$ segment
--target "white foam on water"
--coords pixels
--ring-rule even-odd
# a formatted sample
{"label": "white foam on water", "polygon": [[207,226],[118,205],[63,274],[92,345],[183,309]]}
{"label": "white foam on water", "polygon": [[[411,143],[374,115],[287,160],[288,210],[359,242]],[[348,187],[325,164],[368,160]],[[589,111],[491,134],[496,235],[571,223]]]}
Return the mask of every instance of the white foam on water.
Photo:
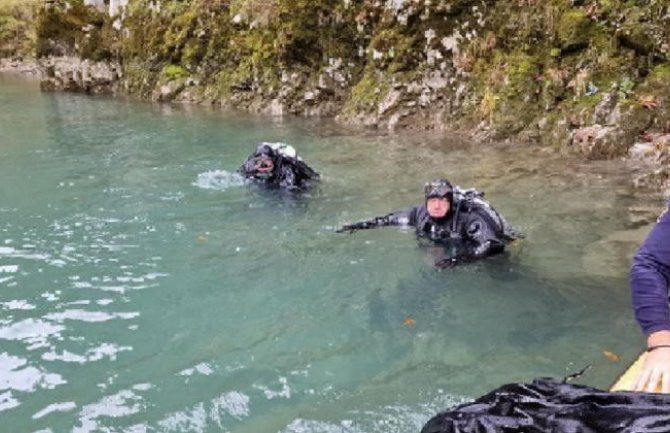
{"label": "white foam on water", "polygon": [[13,301],[1,302],[0,304],[3,309],[10,310],[31,310],[37,308],[25,300],[11,300]]}
{"label": "white foam on water", "polygon": [[49,301],[56,301],[60,299],[58,295],[60,295],[60,291],[56,291],[56,293],[46,292],[40,295],[46,300]]}
{"label": "white foam on water", "polygon": [[[95,277],[88,281],[80,281],[79,277],[75,278],[70,278],[71,283],[71,287],[78,289],[90,289],[99,290],[105,292],[113,292],[123,294],[131,290],[141,290],[158,286],[158,283],[154,281],[160,278],[170,276],[167,273],[153,272],[137,276],[133,276],[129,272],[125,272],[124,275],[115,277],[111,276]],[[111,283],[103,285],[97,283]],[[125,283],[118,285],[113,283]],[[147,282],[152,282],[151,285]]]}
{"label": "white foam on water", "polygon": [[151,389],[154,387],[149,383],[139,383],[141,384],[137,384],[133,385],[132,389],[139,391],[146,391]]}
{"label": "white foam on water", "polygon": [[249,406],[250,398],[244,394],[236,391],[232,391],[224,394],[219,397],[212,400],[212,407],[210,411],[210,415],[213,419],[217,419],[216,417],[223,412],[237,419],[241,419],[249,416],[250,412]]}
{"label": "white foam on water", "polygon": [[0,412],[7,410],[12,409],[20,405],[20,402],[13,397],[11,391],[6,391],[8,392],[0,393]]}
{"label": "white foam on water", "polygon": [[18,250],[12,247],[0,247],[0,257],[5,257],[20,258],[36,260],[46,260],[52,258],[46,254],[32,253],[22,250]]}
{"label": "white foam on water", "polygon": [[4,353],[0,353],[0,390],[12,390],[24,392],[34,392],[37,388],[52,389],[67,382],[59,375],[54,373],[49,373],[35,367],[27,365],[28,361],[24,359]]}
{"label": "white foam on water", "polygon": [[142,423],[144,424],[137,424],[124,429],[123,433],[147,433],[150,431],[147,423]]}
{"label": "white foam on water", "polygon": [[160,431],[165,432],[205,432],[207,425],[207,413],[205,409],[204,404],[200,403],[188,411],[180,411],[172,414],[163,420],[159,421]]}
{"label": "white foam on water", "polygon": [[14,273],[18,272],[19,266],[17,265],[3,265],[1,266],[0,267],[0,273]]}
{"label": "white foam on water", "polygon": [[116,313],[108,313],[96,311],[90,311],[75,309],[56,313],[51,313],[44,316],[44,318],[58,322],[62,322],[66,320],[77,320],[87,322],[103,322],[119,318],[128,320],[139,316],[140,312]]}
{"label": "white foam on water", "polygon": [[47,415],[54,412],[67,412],[76,409],[76,403],[72,402],[64,402],[62,403],[57,403],[51,404],[42,410],[36,413],[32,417],[32,419],[38,419],[42,418]]}
{"label": "white foam on water", "polygon": [[169,276],[169,274],[163,273],[150,273],[145,275],[145,278],[151,280],[155,279],[159,277],[164,277]]}
{"label": "white foam on water", "polygon": [[84,406],[81,411],[79,417],[80,425],[73,428],[71,433],[90,433],[104,431],[109,431],[97,422],[97,418],[118,418],[131,415],[138,413],[143,409],[144,405],[141,397],[129,390],[123,390],[113,395],[103,397],[100,401]]}
{"label": "white foam on water", "polygon": [[420,431],[423,425],[433,416],[444,409],[470,401],[464,398],[445,394],[441,394],[432,399],[432,401],[416,406],[404,405],[391,405],[372,410],[350,411],[343,413],[347,418],[338,422],[313,419],[296,418],[285,427],[280,433],[379,433]]}
{"label": "white foam on water", "polygon": [[119,252],[125,250],[123,249],[135,248],[139,248],[139,245],[131,244],[116,244],[102,243],[98,243],[93,245],[93,247],[97,248],[104,249],[111,252]]}
{"label": "white foam on water", "polygon": [[367,433],[357,427],[349,422],[343,421],[339,424],[338,424],[315,420],[309,420],[298,418],[291,422],[281,433],[362,433]]}
{"label": "white foam on water", "polygon": [[89,300],[79,300],[77,301],[72,301],[67,303],[67,305],[90,305],[91,301]]}
{"label": "white foam on water", "polygon": [[42,355],[42,359],[49,361],[54,361],[59,360],[57,361],[76,363],[84,364],[87,360],[85,356],[75,354],[66,350],[64,350],[61,355],[54,352],[47,352]]}
{"label": "white foam on water", "polygon": [[210,189],[224,191],[232,187],[236,187],[244,185],[247,181],[237,173],[233,173],[223,170],[214,170],[198,174],[197,179],[192,185],[205,189]]}
{"label": "white foam on water", "polygon": [[60,354],[53,351],[42,354],[42,359],[49,361],[59,361],[83,364],[89,362],[94,362],[106,358],[110,360],[116,360],[116,355],[121,352],[126,351],[131,351],[134,349],[129,346],[119,346],[115,344],[105,343],[97,347],[87,350],[84,355],[79,355],[65,350]]}
{"label": "white foam on water", "polygon": [[266,386],[253,384],[253,388],[262,390],[268,400],[271,400],[277,398],[282,398],[291,399],[291,389],[289,385],[286,377],[279,376],[279,381],[282,386],[282,390],[276,391],[272,390]]}
{"label": "white foam on water", "polygon": [[246,394],[236,391],[232,391],[223,394],[211,400],[209,404],[203,403],[199,403],[191,408],[169,414],[162,420],[157,423],[160,428],[155,430],[165,432],[177,432],[181,433],[190,432],[201,432],[210,431],[211,424],[214,423],[218,426],[220,431],[230,431],[224,427],[224,420],[227,416],[236,420],[240,420],[250,415],[250,398]]}
{"label": "white foam on water", "polygon": [[191,376],[196,373],[201,374],[206,376],[210,375],[215,371],[206,363],[200,363],[193,367],[185,369],[178,373],[178,375],[183,376]]}
{"label": "white foam on water", "polygon": [[185,196],[186,195],[182,192],[181,191],[174,193],[170,193],[160,197],[161,200],[166,201],[171,201],[178,202],[182,200]]}
{"label": "white foam on water", "polygon": [[37,343],[44,342],[50,336],[58,336],[60,332],[64,330],[65,327],[48,322],[31,318],[4,326],[0,327],[0,339],[11,340],[25,340],[32,343]]}
{"label": "white foam on water", "polygon": [[122,294],[124,294],[129,288],[125,286],[96,286],[98,287],[90,286],[105,292],[114,292]]}

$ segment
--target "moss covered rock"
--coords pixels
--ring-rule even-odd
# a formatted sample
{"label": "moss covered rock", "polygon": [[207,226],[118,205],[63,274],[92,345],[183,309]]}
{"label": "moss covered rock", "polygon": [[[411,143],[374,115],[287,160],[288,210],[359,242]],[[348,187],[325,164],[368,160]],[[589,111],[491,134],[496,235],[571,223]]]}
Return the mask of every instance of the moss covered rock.
{"label": "moss covered rock", "polygon": [[585,48],[588,46],[590,39],[592,26],[592,22],[583,10],[577,9],[570,9],[561,15],[558,30],[558,38],[563,52],[570,52]]}

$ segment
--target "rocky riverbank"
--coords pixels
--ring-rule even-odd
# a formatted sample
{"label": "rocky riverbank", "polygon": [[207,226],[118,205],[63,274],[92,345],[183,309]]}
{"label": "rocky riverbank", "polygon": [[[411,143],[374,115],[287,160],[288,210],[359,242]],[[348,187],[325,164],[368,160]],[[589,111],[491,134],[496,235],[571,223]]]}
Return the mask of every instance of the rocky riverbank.
{"label": "rocky riverbank", "polygon": [[29,75],[39,77],[41,72],[40,67],[35,61],[25,61],[21,59],[0,59],[0,72],[4,72],[17,73],[25,75]]}
{"label": "rocky riverbank", "polygon": [[512,140],[522,143],[537,143],[592,159],[626,158],[642,170],[637,185],[657,189],[669,189],[670,113],[670,6],[665,1],[651,0],[637,3],[600,0],[517,0],[504,2],[487,0],[336,0],[199,0],[183,1],[151,0],[54,0],[40,14],[37,26],[37,54],[43,67],[43,89],[106,93],[128,93],[157,101],[214,104],[274,115],[333,116],[340,122],[384,129],[466,130],[478,140]]}

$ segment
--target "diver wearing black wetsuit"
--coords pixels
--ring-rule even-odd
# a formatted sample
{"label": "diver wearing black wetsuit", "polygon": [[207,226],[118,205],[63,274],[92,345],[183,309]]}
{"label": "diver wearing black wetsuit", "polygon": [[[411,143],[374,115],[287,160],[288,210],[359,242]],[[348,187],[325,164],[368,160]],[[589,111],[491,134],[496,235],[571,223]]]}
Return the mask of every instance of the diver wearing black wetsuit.
{"label": "diver wearing black wetsuit", "polygon": [[385,226],[402,225],[415,227],[417,235],[421,238],[426,238],[434,242],[451,246],[458,253],[437,263],[438,267],[450,267],[462,262],[467,262],[501,253],[507,243],[520,237],[497,211],[481,198],[483,194],[473,189],[462,191],[453,187],[447,179],[437,179],[425,185],[425,204],[371,219],[343,226],[338,232],[352,232],[362,229],[368,229]]}
{"label": "diver wearing black wetsuit", "polygon": [[319,174],[305,163],[297,154],[292,146],[281,143],[273,143],[263,142],[258,145],[256,150],[238,170],[238,173],[245,177],[271,186],[288,189],[305,189],[314,181],[319,178]]}

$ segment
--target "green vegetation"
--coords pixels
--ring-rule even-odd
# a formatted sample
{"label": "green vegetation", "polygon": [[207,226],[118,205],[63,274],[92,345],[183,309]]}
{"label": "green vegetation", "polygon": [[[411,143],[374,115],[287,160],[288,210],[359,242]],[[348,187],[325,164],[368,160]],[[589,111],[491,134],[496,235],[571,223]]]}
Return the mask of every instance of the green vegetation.
{"label": "green vegetation", "polygon": [[558,39],[564,52],[568,52],[584,48],[589,45],[591,30],[593,23],[582,9],[566,11],[560,18],[558,29]]}
{"label": "green vegetation", "polygon": [[163,76],[170,80],[187,77],[189,75],[186,69],[178,65],[167,65],[163,70]]}
{"label": "green vegetation", "polygon": [[35,32],[35,15],[40,2],[37,0],[0,0],[0,58],[13,57],[19,57],[23,58],[34,57],[37,36]]}
{"label": "green vegetation", "polygon": [[49,8],[41,8],[38,15],[37,30],[38,41],[36,51],[38,57],[50,55],[76,55],[82,58],[97,60],[111,59],[113,55],[112,49],[113,43],[111,24],[106,14],[84,4],[83,0],[69,0],[68,8],[58,4]]}
{"label": "green vegetation", "polygon": [[374,111],[378,102],[384,97],[390,88],[388,84],[381,79],[380,74],[372,69],[368,69],[351,91],[349,100],[346,103],[344,111],[351,115],[361,112],[367,112]]}
{"label": "green vegetation", "polygon": [[666,63],[655,66],[651,72],[649,77],[649,81],[663,83],[667,85],[670,80],[670,63]]}

